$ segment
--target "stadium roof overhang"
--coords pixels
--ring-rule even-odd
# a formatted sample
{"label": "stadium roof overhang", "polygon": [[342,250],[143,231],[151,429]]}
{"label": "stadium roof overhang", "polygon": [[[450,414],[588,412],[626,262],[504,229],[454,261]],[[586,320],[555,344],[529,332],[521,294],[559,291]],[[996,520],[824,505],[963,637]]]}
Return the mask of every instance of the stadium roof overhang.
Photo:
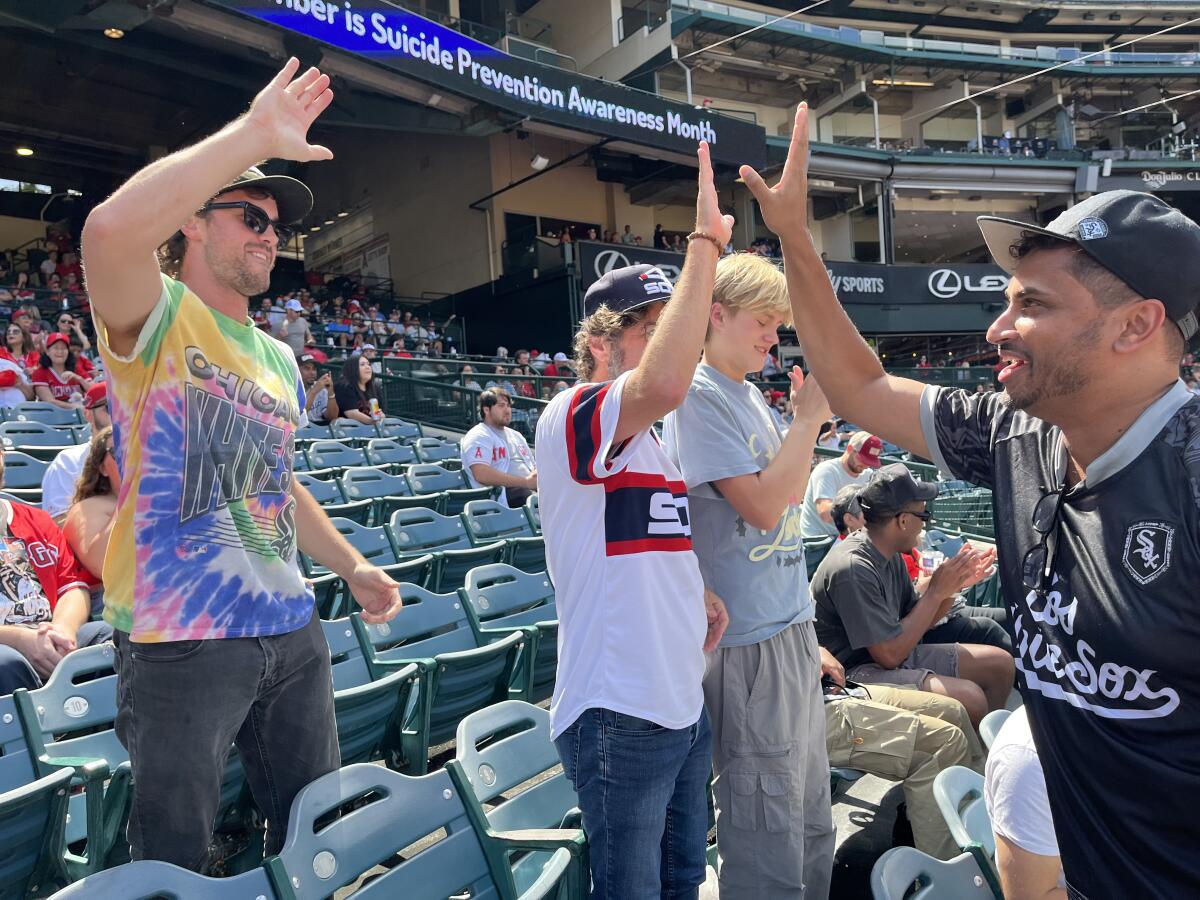
{"label": "stadium roof overhang", "polygon": [[[913,66],[1004,74],[1013,76],[1040,71],[1054,64],[1056,60],[1019,59],[1001,56],[888,47],[828,36],[766,27],[755,31],[751,40],[782,50],[796,50],[839,61],[894,66]],[[1197,77],[1197,66],[1156,63],[1152,64],[1092,65],[1084,62],[1071,64],[1055,70],[1055,77],[1097,79]],[[742,18],[708,10],[674,15],[671,30],[676,37],[694,28],[723,37],[734,37],[747,31],[747,22]]]}
{"label": "stadium roof overhang", "polygon": [[309,55],[321,59],[322,66],[343,74],[349,66],[364,74],[363,66],[375,70],[377,79],[386,76],[424,89],[427,103],[439,105],[447,96],[467,105],[476,118],[497,120],[503,126],[519,123],[530,130],[557,131],[585,144],[601,141],[643,155],[691,161],[698,139],[710,142],[714,162],[761,164],[765,158],[765,130],[758,125],[671,100],[627,86],[511,55],[458,31],[381,0],[365,0],[343,9],[339,4],[305,0],[206,0],[206,6],[229,11],[246,26],[267,27],[309,46]]}

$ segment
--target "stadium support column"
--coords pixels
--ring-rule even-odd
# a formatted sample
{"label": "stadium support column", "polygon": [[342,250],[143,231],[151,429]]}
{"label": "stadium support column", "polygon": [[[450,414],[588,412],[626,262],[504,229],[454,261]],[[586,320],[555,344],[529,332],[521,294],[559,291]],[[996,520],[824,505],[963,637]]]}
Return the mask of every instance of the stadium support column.
{"label": "stadium support column", "polygon": [[924,147],[923,127],[928,122],[944,113],[949,107],[945,105],[961,100],[970,95],[971,91],[969,82],[964,79],[953,81],[948,85],[932,92],[914,94],[912,108],[901,117],[902,137],[913,147]]}
{"label": "stadium support column", "polygon": [[737,185],[735,192],[735,225],[736,231],[734,239],[735,246],[748,248],[755,239],[756,223],[756,206],[753,196],[748,189],[741,185]]}
{"label": "stadium support column", "polygon": [[[828,143],[833,143],[834,139],[831,115],[859,96],[867,92],[865,79],[860,78],[843,91],[822,103],[813,110],[812,115],[817,124],[817,140]],[[875,137],[875,145],[879,145],[878,120],[876,116]]]}

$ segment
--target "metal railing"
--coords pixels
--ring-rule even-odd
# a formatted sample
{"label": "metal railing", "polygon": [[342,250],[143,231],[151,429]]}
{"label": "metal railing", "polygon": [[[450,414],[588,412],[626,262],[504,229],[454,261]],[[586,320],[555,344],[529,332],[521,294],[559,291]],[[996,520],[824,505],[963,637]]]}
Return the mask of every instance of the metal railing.
{"label": "metal railing", "polygon": [[[483,390],[429,378],[387,373],[376,376],[380,390],[380,404],[384,414],[464,433],[479,421],[478,399]],[[532,444],[537,418],[546,405],[545,401],[521,397],[513,397],[513,428],[522,432]]]}

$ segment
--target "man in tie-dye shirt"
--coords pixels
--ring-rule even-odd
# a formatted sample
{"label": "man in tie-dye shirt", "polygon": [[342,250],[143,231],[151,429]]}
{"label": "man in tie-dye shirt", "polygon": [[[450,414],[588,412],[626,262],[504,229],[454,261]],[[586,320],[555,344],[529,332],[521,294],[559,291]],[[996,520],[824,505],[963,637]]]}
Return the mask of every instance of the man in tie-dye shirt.
{"label": "man in tie-dye shirt", "polygon": [[312,206],[311,192],[296,179],[265,175],[250,166],[267,157],[309,161],[331,158],[330,150],[307,143],[307,129],[332,100],[328,77],[313,69],[298,77],[294,58],[254,100],[248,113],[206,140],[146,167],[91,213],[83,233],[83,250],[99,345],[109,376],[110,405],[121,484],[104,567],[105,619],[114,627],[119,676],[117,732],[131,758],[134,785],[129,837],[134,859],[159,859],[198,871],[205,868],[226,758],[236,743],[256,802],[268,820],[267,854],[280,848],[292,799],[302,786],[339,766],[328,650],[297,560],[298,549],[345,578],[368,621],[386,621],[401,606],[396,584],[347,544],[306,490],[292,479],[295,432],[304,422],[304,390],[291,348],[253,326],[247,298],[266,291],[278,247]]}

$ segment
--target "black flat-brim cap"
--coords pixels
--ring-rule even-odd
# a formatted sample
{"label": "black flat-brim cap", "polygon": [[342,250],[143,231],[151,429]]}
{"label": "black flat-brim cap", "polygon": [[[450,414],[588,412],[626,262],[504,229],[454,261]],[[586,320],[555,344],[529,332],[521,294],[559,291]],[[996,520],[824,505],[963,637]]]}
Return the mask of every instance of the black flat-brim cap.
{"label": "black flat-brim cap", "polygon": [[610,270],[587,289],[584,300],[585,314],[590,316],[602,305],[615,312],[622,313],[632,311],[653,303],[668,301],[673,294],[673,286],[661,269],[653,265],[640,264]]}
{"label": "black flat-brim cap", "polygon": [[269,192],[275,200],[278,208],[278,221],[284,224],[292,224],[299,221],[308,215],[315,202],[311,191],[303,182],[289,176],[266,174],[256,167],[251,167],[221,189],[218,195],[234,190],[256,187]]}
{"label": "black flat-brim cap", "polygon": [[1200,330],[1196,312],[1200,287],[1200,225],[1152,194],[1123,190],[1099,193],[1069,208],[1044,227],[988,215],[976,218],[994,262],[1011,276],[1020,262],[1009,251],[1025,234],[1044,235],[1078,247],[1097,263],[1115,275],[1141,297],[1161,301],[1169,318],[1178,326],[1188,341]]}
{"label": "black flat-brim cap", "polygon": [[939,489],[936,483],[917,481],[903,464],[895,463],[881,467],[859,493],[858,499],[862,507],[881,513],[899,512],[908,504],[919,501],[930,501],[936,498]]}

